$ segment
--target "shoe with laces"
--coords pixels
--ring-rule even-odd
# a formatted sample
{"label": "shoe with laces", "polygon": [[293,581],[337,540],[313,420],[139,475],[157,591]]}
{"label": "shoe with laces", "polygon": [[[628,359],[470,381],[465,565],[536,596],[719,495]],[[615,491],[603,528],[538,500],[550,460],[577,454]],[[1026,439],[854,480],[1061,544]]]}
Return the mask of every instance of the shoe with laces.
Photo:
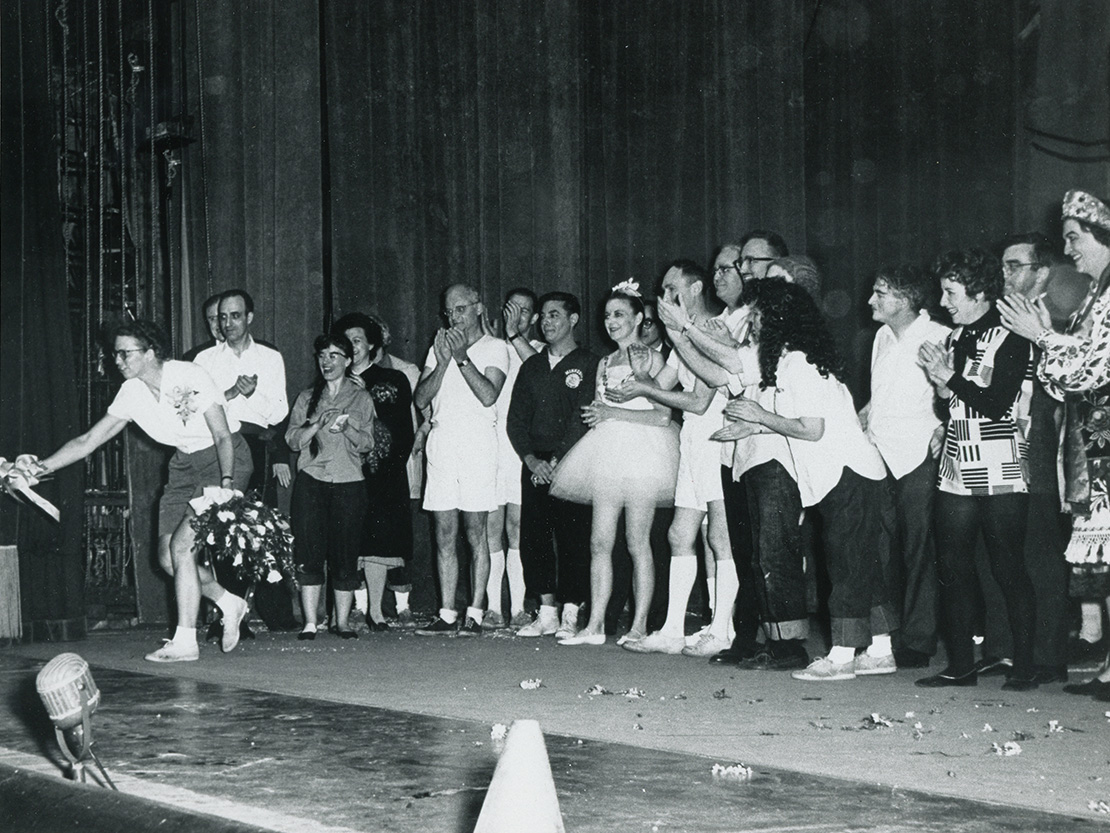
{"label": "shoe with laces", "polygon": [[190,645],[182,645],[166,639],[165,644],[157,650],[146,655],[144,660],[161,663],[195,661],[199,659],[199,648],[195,642]]}
{"label": "shoe with laces", "polygon": [[563,607],[560,624],[555,634],[556,639],[564,639],[574,636],[578,630],[578,626],[579,606],[571,603],[566,603]]}
{"label": "shoe with laces", "polygon": [[682,654],[685,647],[685,639],[681,637],[675,637],[665,634],[661,631],[656,631],[640,640],[623,644],[622,647],[632,652],[645,653]]}
{"label": "shoe with laces", "polygon": [[481,628],[485,630],[499,630],[506,627],[505,620],[502,614],[496,611],[486,611],[483,617]]}
{"label": "shoe with laces", "polygon": [[694,645],[685,647],[681,650],[681,654],[690,657],[709,657],[714,656],[729,647],[730,642],[711,633],[707,632]]}
{"label": "shoe with laces", "polygon": [[792,671],[791,676],[795,679],[806,681],[834,681],[851,680],[856,678],[855,663],[851,661],[840,665],[832,663],[827,657],[819,657],[809,664],[806,668]]}
{"label": "shoe with laces", "polygon": [[855,656],[855,672],[857,676],[894,674],[898,670],[895,658],[892,654],[881,657],[873,657],[865,651]]}
{"label": "shoe with laces", "polygon": [[224,625],[221,640],[221,650],[225,653],[232,651],[238,644],[241,636],[240,625],[249,611],[249,607],[244,599],[231,593],[224,594],[231,597],[228,603],[231,613],[225,612],[223,618]]}
{"label": "shoe with laces", "polygon": [[548,617],[540,614],[533,621],[517,630],[515,635],[526,638],[533,638],[556,634],[560,626],[559,620],[553,616]]}
{"label": "shoe with laces", "polygon": [[[691,647],[697,644],[703,636],[709,633],[712,625],[705,625],[697,631],[684,637],[684,645],[687,647]],[[732,645],[730,641],[729,646]]]}
{"label": "shoe with laces", "polygon": [[415,629],[416,625],[414,616],[410,608],[397,612],[397,626],[403,629]]}
{"label": "shoe with laces", "polygon": [[421,636],[449,636],[455,634],[458,629],[458,622],[449,623],[438,616],[425,626],[415,630],[415,634]]}
{"label": "shoe with laces", "polygon": [[468,616],[454,635],[461,638],[466,637],[474,637],[481,636],[483,625],[478,623],[474,618]]}
{"label": "shoe with laces", "polygon": [[509,627],[515,630],[525,626],[531,623],[533,618],[526,610],[521,610],[513,614],[509,622]]}

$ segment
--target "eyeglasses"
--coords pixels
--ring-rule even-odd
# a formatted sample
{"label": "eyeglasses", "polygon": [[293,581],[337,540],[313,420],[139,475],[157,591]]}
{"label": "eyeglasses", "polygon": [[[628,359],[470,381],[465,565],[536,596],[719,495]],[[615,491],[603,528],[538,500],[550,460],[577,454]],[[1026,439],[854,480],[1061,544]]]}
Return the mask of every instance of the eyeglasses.
{"label": "eyeglasses", "polygon": [[112,351],[112,356],[116,359],[126,361],[129,353],[137,353],[146,352],[147,348],[130,348],[126,349],[118,349]]}
{"label": "eyeglasses", "polygon": [[469,308],[478,304],[478,301],[465,304],[461,304],[442,311],[443,315],[447,317],[463,315]]}
{"label": "eyeglasses", "polygon": [[1011,260],[1003,261],[1002,268],[1005,273],[1015,272],[1024,267],[1036,267],[1040,265],[1032,262],[1023,262]]}
{"label": "eyeglasses", "polygon": [[771,257],[765,257],[745,256],[741,258],[741,263],[748,265],[759,263],[770,263],[777,258]]}
{"label": "eyeglasses", "polygon": [[719,266],[714,269],[714,277],[722,277],[731,270],[735,270],[739,274],[742,263],[742,260],[737,260],[732,263]]}
{"label": "eyeglasses", "polygon": [[316,354],[316,358],[319,360],[331,359],[333,361],[340,361],[346,359],[347,357],[342,351],[322,351]]}

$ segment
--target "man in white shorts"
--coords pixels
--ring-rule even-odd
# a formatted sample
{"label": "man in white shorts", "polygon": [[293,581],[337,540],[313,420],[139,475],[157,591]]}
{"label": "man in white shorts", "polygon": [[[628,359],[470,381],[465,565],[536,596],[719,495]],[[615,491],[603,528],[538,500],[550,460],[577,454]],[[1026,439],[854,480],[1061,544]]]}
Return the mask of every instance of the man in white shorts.
{"label": "man in white shorts", "polygon": [[[508,292],[502,309],[503,331],[508,348],[509,366],[506,380],[497,402],[497,427],[498,441],[497,508],[488,515],[487,530],[491,563],[487,588],[487,610],[482,624],[485,629],[496,629],[508,626],[518,628],[530,623],[530,618],[524,609],[525,582],[520,550],[521,474],[522,464],[509,439],[506,427],[513,387],[523,362],[538,353],[544,343],[529,339],[529,334],[537,319],[535,292],[526,288],[514,288]],[[507,572],[508,576],[511,618],[507,623],[502,613],[502,584]]]}
{"label": "man in white shorts", "polygon": [[[708,386],[690,368],[677,351],[671,351],[666,367],[653,382],[637,380],[618,390],[621,395],[634,392],[683,412],[674,518],[668,534],[671,550],[667,618],[662,628],[639,641],[625,644],[626,649],[640,653],[682,653],[689,656],[712,656],[728,648],[731,642],[730,626],[737,581],[726,520],[720,460],[720,445],[708,437],[722,425],[722,413],[728,399],[722,389]],[[686,608],[697,574],[696,542],[705,516],[709,515],[707,543],[715,562],[713,622],[693,644],[686,646],[684,628]],[[704,320],[712,316],[706,297],[711,279],[705,269],[690,260],[675,261],[664,275],[662,286],[666,303],[682,303],[692,317]],[[677,382],[683,389],[672,390]]]}
{"label": "man in white shorts", "polygon": [[[476,289],[464,284],[454,284],[443,293],[444,315],[450,326],[437,332],[413,397],[417,408],[431,407],[431,429],[426,444],[427,472],[424,509],[434,514],[441,606],[438,617],[415,633],[424,636],[443,635],[480,636],[490,563],[486,527],[489,512],[496,509],[497,447],[496,402],[506,378],[509,361],[506,343],[483,333],[481,322],[483,307]],[[460,513],[472,555],[471,572],[472,601],[460,628],[454,607],[458,580],[458,558],[456,546]]]}

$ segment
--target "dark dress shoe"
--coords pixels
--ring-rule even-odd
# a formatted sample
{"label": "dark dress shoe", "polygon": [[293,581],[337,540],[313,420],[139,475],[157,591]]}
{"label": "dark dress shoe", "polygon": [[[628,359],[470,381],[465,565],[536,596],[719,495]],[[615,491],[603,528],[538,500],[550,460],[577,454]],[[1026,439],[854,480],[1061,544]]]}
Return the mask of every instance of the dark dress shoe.
{"label": "dark dress shoe", "polygon": [[985,656],[975,663],[975,671],[984,676],[997,676],[1009,673],[1013,666],[1012,660],[1004,657],[999,657]]}
{"label": "dark dress shoe", "polygon": [[809,665],[809,657],[801,640],[769,640],[755,656],[738,662],[738,668],[745,670],[790,670],[804,668]]}
{"label": "dark dress shoe", "polygon": [[327,631],[330,634],[335,635],[339,635],[340,633],[339,629],[337,625],[332,624],[328,626]]}
{"label": "dark dress shoe", "polygon": [[337,630],[338,636],[342,639],[347,640],[358,639],[358,635],[356,631],[350,630]]}
{"label": "dark dress shoe", "polygon": [[894,656],[898,669],[911,668],[923,668],[928,667],[931,661],[931,655],[909,648],[894,649]]}
{"label": "dark dress shoe", "polygon": [[1107,655],[1107,644],[1105,639],[1092,643],[1077,637],[1073,637],[1068,640],[1067,653],[1068,664],[1079,664],[1102,661]]}
{"label": "dark dress shoe", "polygon": [[1004,691],[1015,691],[1020,692],[1033,690],[1039,687],[1039,683],[1035,677],[1035,675],[1025,676],[1009,675],[1001,687]]}
{"label": "dark dress shoe", "polygon": [[716,654],[709,659],[709,663],[732,665],[753,658],[763,650],[763,646],[753,640],[742,642],[735,639],[729,648]]}
{"label": "dark dress shoe", "polygon": [[368,626],[371,632],[387,632],[393,629],[391,627],[386,621],[379,622],[372,620],[368,620]]}
{"label": "dark dress shoe", "polygon": [[916,687],[929,688],[956,687],[972,687],[977,685],[977,671],[973,670],[960,674],[953,673],[946,669],[940,673],[929,677],[918,679],[915,683]]}
{"label": "dark dress shoe", "polygon": [[315,640],[317,633],[316,631],[301,631],[297,636],[298,641],[311,641]]}
{"label": "dark dress shoe", "polygon": [[1039,666],[1034,670],[1033,679],[1040,684],[1065,683],[1068,681],[1068,671],[1066,666]]}
{"label": "dark dress shoe", "polygon": [[1094,697],[1097,699],[1104,699],[1110,695],[1110,682],[1103,682],[1095,678],[1084,683],[1065,685],[1063,691],[1070,694],[1075,694]]}

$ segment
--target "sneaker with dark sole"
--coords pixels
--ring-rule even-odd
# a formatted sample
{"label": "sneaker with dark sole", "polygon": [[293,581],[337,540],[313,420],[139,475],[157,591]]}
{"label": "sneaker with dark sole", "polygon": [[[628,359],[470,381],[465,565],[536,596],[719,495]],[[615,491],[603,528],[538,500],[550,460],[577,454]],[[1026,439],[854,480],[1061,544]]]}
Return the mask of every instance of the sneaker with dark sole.
{"label": "sneaker with dark sole", "polygon": [[455,633],[455,637],[476,637],[482,635],[482,625],[477,622],[469,615]]}
{"label": "sneaker with dark sole", "polygon": [[449,623],[438,616],[427,625],[416,629],[415,634],[421,636],[452,636],[458,631],[459,627],[458,622],[453,623]]}
{"label": "sneaker with dark sole", "polygon": [[487,610],[482,620],[481,628],[487,630],[497,630],[504,629],[506,625],[505,619],[500,612],[492,611]]}

